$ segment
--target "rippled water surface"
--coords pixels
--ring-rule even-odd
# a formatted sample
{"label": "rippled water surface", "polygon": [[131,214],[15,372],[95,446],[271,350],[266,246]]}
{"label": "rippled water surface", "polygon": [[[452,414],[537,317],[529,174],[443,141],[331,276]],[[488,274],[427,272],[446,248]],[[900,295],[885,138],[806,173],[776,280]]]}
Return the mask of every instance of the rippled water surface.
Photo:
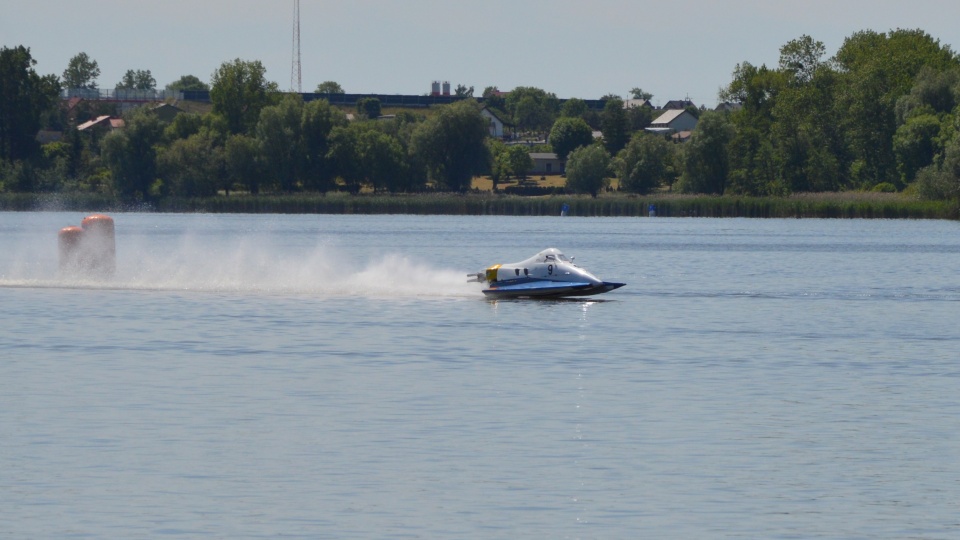
{"label": "rippled water surface", "polygon": [[[950,221],[906,221],[117,214],[117,275],[105,282],[58,274],[56,232],[84,217],[73,213],[0,213],[0,536],[14,538],[382,538],[960,538],[960,225]],[[604,279],[629,283],[611,294],[570,301],[488,301],[464,276],[494,263],[519,261],[546,247],[558,247]]]}

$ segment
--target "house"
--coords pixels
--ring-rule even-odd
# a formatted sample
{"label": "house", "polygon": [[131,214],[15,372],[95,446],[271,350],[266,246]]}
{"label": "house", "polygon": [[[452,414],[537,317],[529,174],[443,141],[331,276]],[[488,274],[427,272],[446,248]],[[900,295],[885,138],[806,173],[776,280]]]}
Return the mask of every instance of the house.
{"label": "house", "polygon": [[91,120],[77,126],[77,130],[81,132],[108,132],[113,130],[122,128],[125,125],[123,119],[104,115]]}
{"label": "house", "polygon": [[561,160],[556,153],[544,153],[534,152],[529,154],[534,163],[533,167],[530,171],[531,174],[540,175],[565,174],[565,160]]}
{"label": "house", "polygon": [[692,101],[688,99],[681,100],[671,100],[666,103],[663,107],[664,110],[684,109],[688,107],[696,107]]}
{"label": "house", "polygon": [[171,121],[179,114],[184,112],[183,110],[169,103],[163,103],[152,108],[151,111],[161,120],[167,122]]}
{"label": "house", "polygon": [[688,111],[681,109],[672,109],[666,111],[654,120],[645,130],[652,133],[667,135],[685,131],[691,131],[696,127],[697,119]]}
{"label": "house", "polygon": [[651,104],[649,100],[641,99],[627,99],[623,101],[623,105],[624,109],[636,108],[637,107],[645,107],[649,109],[654,109],[653,105]]}
{"label": "house", "polygon": [[487,120],[489,125],[488,130],[490,137],[503,138],[505,133],[505,127],[512,127],[512,125],[505,122],[492,110],[486,107],[484,107],[479,113]]}
{"label": "house", "polygon": [[692,131],[683,130],[685,131],[679,131],[671,135],[671,141],[675,143],[683,143],[689,141],[692,135]]}

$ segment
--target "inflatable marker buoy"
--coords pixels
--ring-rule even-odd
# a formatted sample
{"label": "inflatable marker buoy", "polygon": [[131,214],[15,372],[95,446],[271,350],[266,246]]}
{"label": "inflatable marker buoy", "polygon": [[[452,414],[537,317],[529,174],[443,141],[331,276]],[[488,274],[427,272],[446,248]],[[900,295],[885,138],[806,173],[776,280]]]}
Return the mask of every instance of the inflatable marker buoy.
{"label": "inflatable marker buoy", "polygon": [[115,271],[116,264],[115,229],[113,219],[107,215],[97,214],[83,218],[80,227],[71,226],[61,229],[58,240],[61,272],[68,272],[86,277],[103,277],[112,275]]}
{"label": "inflatable marker buoy", "polygon": [[96,273],[111,275],[115,272],[116,249],[115,244],[115,228],[113,219],[107,215],[95,214],[82,219],[81,226],[84,231],[84,241],[85,249],[90,259],[90,270]]}
{"label": "inflatable marker buoy", "polygon": [[61,229],[58,234],[59,256],[59,267],[62,272],[76,271],[80,266],[81,252],[82,249],[81,244],[84,230],[80,227],[76,226],[69,226]]}

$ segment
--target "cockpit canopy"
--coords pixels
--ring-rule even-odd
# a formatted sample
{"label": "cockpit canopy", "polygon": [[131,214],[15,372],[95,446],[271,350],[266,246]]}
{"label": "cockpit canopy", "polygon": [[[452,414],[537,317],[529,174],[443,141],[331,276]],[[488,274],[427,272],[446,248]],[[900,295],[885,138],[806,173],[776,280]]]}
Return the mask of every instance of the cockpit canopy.
{"label": "cockpit canopy", "polygon": [[573,259],[566,256],[558,248],[549,248],[540,252],[533,258],[535,262],[540,263],[560,262],[571,263]]}

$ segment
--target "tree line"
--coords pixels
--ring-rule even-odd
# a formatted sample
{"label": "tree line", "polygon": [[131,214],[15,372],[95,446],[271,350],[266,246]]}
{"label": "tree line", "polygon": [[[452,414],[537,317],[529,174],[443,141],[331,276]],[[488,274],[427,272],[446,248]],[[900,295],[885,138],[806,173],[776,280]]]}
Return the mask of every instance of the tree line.
{"label": "tree line", "polygon": [[[238,60],[223,63],[213,74],[209,90],[213,110],[206,114],[183,113],[166,122],[144,106],[123,113],[124,127],[107,133],[79,133],[74,124],[105,112],[101,103],[89,102],[73,124],[66,120],[58,98],[62,85],[55,77],[36,75],[28,49],[19,47],[0,51],[3,103],[0,155],[0,192],[94,192],[112,194],[124,200],[154,202],[166,196],[207,196],[234,191],[288,193],[303,191],[324,192],[337,188],[355,192],[365,185],[380,191],[421,191],[429,187],[459,192],[468,189],[473,176],[486,170],[489,159],[486,124],[475,102],[467,101],[443,108],[428,117],[405,112],[388,121],[377,121],[380,110],[375,100],[358,103],[358,121],[348,122],[344,112],[321,100],[304,103],[298,94],[284,94],[266,76],[261,62]],[[92,88],[99,69],[86,55],[77,55],[63,75],[71,87]],[[61,141],[40,146],[35,139],[39,128],[63,128]],[[154,83],[147,71],[129,71],[121,83],[143,81],[146,90]],[[184,77],[178,83],[196,85],[195,77]],[[339,86],[329,81],[320,85],[335,92]],[[7,112],[25,112],[17,118]]]}
{"label": "tree line", "polygon": [[[532,165],[530,150],[557,151],[564,160],[573,152],[600,151],[602,170],[595,167],[578,172],[578,158],[572,156],[568,190],[597,194],[611,176],[609,153],[624,148],[630,133],[649,125],[652,114],[648,108],[625,110],[618,96],[607,96],[604,111],[592,111],[582,99],[567,100],[561,105],[556,95],[534,87],[519,87],[502,97],[495,87],[485,89],[485,105],[511,121],[519,131],[550,136],[551,143],[535,147],[507,144],[488,135],[488,122],[480,113],[481,106],[470,98],[474,89],[458,85],[457,94],[462,100],[427,114],[403,111],[386,120],[380,119],[381,107],[375,98],[360,100],[356,106],[357,121],[348,122],[344,112],[321,99],[304,103],[298,94],[282,94],[275,83],[267,80],[261,62],[237,59],[220,65],[208,86],[191,75],[169,84],[167,89],[208,89],[213,110],[207,114],[179,114],[167,123],[144,106],[124,113],[124,128],[106,133],[80,134],[75,127],[79,121],[109,112],[104,104],[88,102],[72,124],[57,105],[60,87],[95,89],[99,67],[83,52],[72,59],[60,82],[53,76],[39,77],[33,70],[28,48],[0,50],[3,63],[16,55],[20,63],[11,72],[9,88],[17,87],[15,79],[45,83],[9,100],[30,113],[31,122],[14,122],[22,149],[5,151],[0,162],[0,192],[90,192],[112,194],[125,200],[154,202],[166,196],[208,196],[235,191],[280,193],[372,190],[389,192],[468,191],[476,175],[489,175],[496,184],[511,177],[525,178]],[[116,88],[151,90],[156,83],[148,70],[129,70]],[[64,130],[62,141],[41,146],[32,137],[40,127]],[[318,92],[343,93],[343,88],[331,80],[318,85]],[[593,131],[603,129],[603,148],[595,144]],[[27,105],[26,99],[39,96],[44,99]],[[634,186],[659,185],[659,179]],[[650,96],[635,88],[634,95]]]}
{"label": "tree line", "polygon": [[[647,107],[626,107],[618,95],[606,95],[603,110],[592,110],[580,99],[559,100],[553,92],[522,86],[504,94],[495,87],[485,88],[482,103],[512,124],[516,131],[547,139],[538,147],[509,144],[488,136],[488,126],[470,88],[457,86],[461,101],[429,111],[403,111],[385,120],[375,98],[357,104],[355,121],[348,121],[343,111],[322,100],[303,102],[299,95],[281,93],[259,61],[225,61],[213,74],[209,85],[187,75],[167,87],[209,90],[213,110],[206,114],[183,113],[166,122],[143,107],[124,113],[125,127],[97,137],[79,133],[58,104],[61,87],[89,88],[100,72],[95,62],[82,53],[73,59],[61,78],[37,75],[27,47],[0,49],[0,192],[99,192],[127,200],[155,201],[166,196],[208,196],[236,191],[278,193],[374,190],[384,192],[467,191],[476,175],[488,175],[496,185],[510,177],[524,178],[532,165],[529,151],[553,152],[566,161],[566,190],[597,195],[616,177],[620,191],[648,193],[667,187],[676,192],[776,196],[793,193],[860,190],[905,191],[934,200],[960,197],[960,58],[948,47],[919,29],[884,32],[862,31],[848,37],[833,57],[827,58],[823,44],[806,35],[782,45],[777,67],[737,63],[730,82],[718,92],[725,110],[689,109],[700,120],[689,142],[681,144],[645,131],[656,113]],[[117,88],[151,89],[156,83],[148,70],[129,70]],[[39,146],[35,134],[42,128],[63,130],[61,141]],[[80,115],[95,117],[104,105],[91,102]],[[344,92],[337,82],[325,81],[317,91]],[[635,87],[630,93],[640,100],[650,95]]]}
{"label": "tree line", "polygon": [[823,44],[806,35],[782,45],[777,68],[743,62],[736,66],[731,83],[721,91],[721,98],[741,104],[741,109],[727,116],[702,118],[690,150],[700,159],[688,160],[680,186],[691,191],[744,193],[760,195],[853,190],[910,191],[933,200],[960,196],[960,137],[960,60],[955,52],[921,30],[895,30],[884,33],[860,31],[847,38],[833,57],[827,58]]}

